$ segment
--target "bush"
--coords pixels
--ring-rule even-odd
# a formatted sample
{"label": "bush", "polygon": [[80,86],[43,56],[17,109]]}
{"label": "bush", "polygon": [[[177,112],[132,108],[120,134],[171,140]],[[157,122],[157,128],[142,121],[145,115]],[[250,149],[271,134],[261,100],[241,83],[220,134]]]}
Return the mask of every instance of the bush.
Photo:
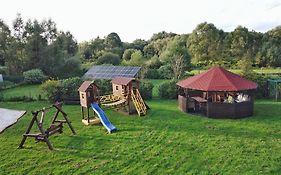
{"label": "bush", "polygon": [[112,94],[112,85],[111,80],[96,80],[94,81],[97,86],[99,87],[99,91],[100,95]]}
{"label": "bush", "polygon": [[1,66],[0,67],[0,74],[6,74],[8,72],[7,69],[8,71],[7,67]]}
{"label": "bush", "polygon": [[158,69],[159,79],[171,79],[173,77],[173,73],[172,68],[170,65],[164,65],[162,66]]}
{"label": "bush", "polygon": [[42,84],[41,87],[42,90],[45,94],[48,100],[53,103],[54,102],[58,101],[62,101],[62,88],[60,82],[61,81],[55,80],[48,80]]}
{"label": "bush", "polygon": [[81,78],[77,77],[72,77],[74,78],[70,78],[62,80],[59,81],[62,93],[62,98],[64,99],[69,98],[73,98],[75,97],[79,98],[78,91],[78,89],[83,82],[83,80]]}
{"label": "bush", "polygon": [[5,98],[0,98],[1,101],[10,102],[17,102],[21,101],[28,102],[36,101],[37,100],[33,98],[28,96],[17,96],[13,97]]}
{"label": "bush", "polygon": [[168,81],[163,83],[159,85],[159,94],[160,98],[167,99],[176,99],[178,94],[178,90],[176,85],[176,81],[172,80],[170,81]]}
{"label": "bush", "polygon": [[72,77],[74,78],[70,78],[61,80],[49,80],[42,84],[41,87],[42,91],[46,94],[47,99],[51,102],[61,101],[68,98],[79,98],[78,91],[78,89],[83,82],[83,81],[81,78],[77,77]]}
{"label": "bush", "polygon": [[267,80],[272,78],[269,76],[256,73],[252,73],[250,74],[249,74],[243,77],[245,77],[245,78],[253,81],[258,84],[258,87],[256,91],[255,96],[258,98],[263,98],[268,97],[267,88]]}
{"label": "bush", "polygon": [[47,78],[42,71],[43,70],[37,69],[33,69],[23,72],[24,80],[25,82],[29,84],[33,84],[42,83]]}
{"label": "bush", "polygon": [[147,69],[146,73],[145,73],[144,77],[148,79],[157,79],[161,78],[159,74],[157,69]]}
{"label": "bush", "polygon": [[140,91],[141,95],[145,100],[152,99],[152,91],[154,86],[151,82],[145,81],[141,81],[140,84]]}
{"label": "bush", "polygon": [[5,89],[6,89],[16,86],[16,84],[12,82],[8,81],[2,81],[4,82],[0,82],[0,90]]}

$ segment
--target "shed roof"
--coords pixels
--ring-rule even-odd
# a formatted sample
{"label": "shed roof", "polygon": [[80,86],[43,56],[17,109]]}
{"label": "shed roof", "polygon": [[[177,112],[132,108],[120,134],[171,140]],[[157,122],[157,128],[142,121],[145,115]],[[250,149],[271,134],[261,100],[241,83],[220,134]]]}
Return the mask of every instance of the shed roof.
{"label": "shed roof", "polygon": [[113,78],[111,82],[114,84],[123,85],[128,85],[128,83],[129,83],[134,80],[135,80],[135,78],[121,77],[117,77]]}
{"label": "shed roof", "polygon": [[79,87],[78,91],[83,92],[84,92],[93,84],[95,84],[93,82],[89,81],[84,81],[80,87]]}
{"label": "shed roof", "polygon": [[191,77],[181,81],[177,83],[177,85],[184,88],[200,90],[207,91],[238,91],[243,90],[256,89],[258,85],[254,82],[246,79],[238,75],[228,71],[221,67],[213,67],[207,71],[197,75]]}

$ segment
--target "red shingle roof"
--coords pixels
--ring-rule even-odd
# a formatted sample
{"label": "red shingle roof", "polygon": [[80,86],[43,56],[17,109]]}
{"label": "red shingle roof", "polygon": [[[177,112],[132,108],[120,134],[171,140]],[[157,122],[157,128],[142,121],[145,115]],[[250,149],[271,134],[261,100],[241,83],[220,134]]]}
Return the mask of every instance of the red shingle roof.
{"label": "red shingle roof", "polygon": [[207,71],[202,73],[186,79],[177,83],[177,85],[184,88],[200,90],[205,91],[235,91],[244,90],[255,89],[257,88],[257,84],[238,75],[228,71],[221,67],[213,67]]}

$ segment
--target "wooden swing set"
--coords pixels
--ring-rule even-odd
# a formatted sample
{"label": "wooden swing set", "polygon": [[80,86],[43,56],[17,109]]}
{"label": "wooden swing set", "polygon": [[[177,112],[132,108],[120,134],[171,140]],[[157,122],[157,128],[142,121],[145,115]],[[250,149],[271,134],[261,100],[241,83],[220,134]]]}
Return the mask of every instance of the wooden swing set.
{"label": "wooden swing set", "polygon": [[[69,120],[67,115],[62,109],[62,103],[56,103],[49,107],[34,111],[31,112],[33,117],[25,133],[19,146],[19,148],[23,148],[23,146],[28,136],[29,137],[34,137],[36,141],[40,141],[45,142],[50,150],[53,150],[53,147],[48,138],[52,135],[58,132],[58,133],[62,133],[63,131],[63,124],[66,122],[74,135],[77,134],[71,124],[70,120]],[[44,119],[46,112],[54,107],[56,110],[50,126],[45,130],[43,127]],[[35,122],[39,130],[39,133],[30,133],[31,130],[34,124]],[[59,113],[61,113],[64,119],[64,120],[57,120]],[[39,121],[39,116],[38,116],[41,112],[41,117]]]}

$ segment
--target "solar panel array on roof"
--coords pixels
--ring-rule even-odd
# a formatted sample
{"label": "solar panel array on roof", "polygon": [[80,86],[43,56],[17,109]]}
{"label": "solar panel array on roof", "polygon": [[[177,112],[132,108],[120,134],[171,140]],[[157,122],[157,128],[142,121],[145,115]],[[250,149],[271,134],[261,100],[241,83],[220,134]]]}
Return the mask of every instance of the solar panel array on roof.
{"label": "solar panel array on roof", "polygon": [[85,79],[112,79],[116,77],[129,77],[133,78],[136,76],[140,69],[140,67],[122,66],[93,66],[92,68],[87,71],[83,77]]}

